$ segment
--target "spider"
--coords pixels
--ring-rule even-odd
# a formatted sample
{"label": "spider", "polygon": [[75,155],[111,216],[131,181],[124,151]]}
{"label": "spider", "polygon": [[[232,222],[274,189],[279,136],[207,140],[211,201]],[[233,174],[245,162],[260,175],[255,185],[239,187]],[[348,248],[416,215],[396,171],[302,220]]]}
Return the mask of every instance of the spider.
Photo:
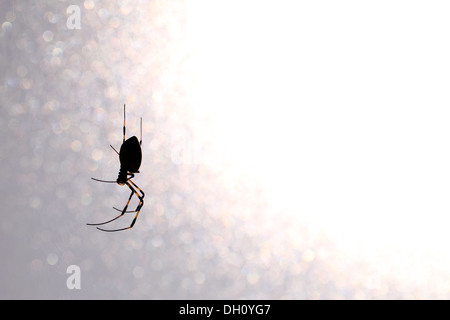
{"label": "spider", "polygon": [[[140,120],[140,131],[141,137],[139,142],[136,136],[133,136],[126,140],[125,139],[125,103],[124,105],[124,114],[123,137],[123,142],[119,152],[110,144],[111,148],[119,155],[120,164],[120,168],[117,180],[115,181],[108,181],[91,178],[96,181],[108,183],[116,183],[120,185],[127,185],[131,191],[129,198],[123,210],[114,207],[112,208],[122,213],[114,218],[105,222],[99,223],[89,223],[86,225],[97,226],[107,224],[121,217],[126,213],[133,212],[137,212],[130,226],[128,227],[117,229],[104,229],[97,227],[100,231],[112,232],[130,229],[134,226],[140,211],[144,203],[143,199],[145,195],[143,191],[131,180],[134,176],[135,173],[139,173],[139,169],[142,161],[142,152],[141,148],[142,140],[142,117]],[[139,198],[139,203],[134,211],[127,211],[128,206],[134,194]],[[139,194],[136,190],[137,189],[142,194]]]}

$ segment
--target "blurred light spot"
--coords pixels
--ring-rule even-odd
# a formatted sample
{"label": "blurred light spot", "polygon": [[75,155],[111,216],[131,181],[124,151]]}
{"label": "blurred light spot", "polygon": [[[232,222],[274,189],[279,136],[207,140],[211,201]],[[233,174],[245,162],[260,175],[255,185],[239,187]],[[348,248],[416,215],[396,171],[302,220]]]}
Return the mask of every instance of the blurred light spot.
{"label": "blurred light spot", "polygon": [[51,100],[44,104],[44,107],[43,105],[42,110],[44,114],[56,111],[59,109],[59,101],[55,100]]}
{"label": "blurred light spot", "polygon": [[86,134],[89,133],[91,128],[89,123],[85,121],[83,121],[79,124],[79,128],[81,132]]}
{"label": "blurred light spot", "polygon": [[105,96],[111,99],[115,99],[118,95],[118,92],[117,87],[113,86],[111,86],[106,89],[105,90]]}
{"label": "blurred light spot", "polygon": [[127,15],[132,11],[132,7],[131,4],[125,4],[120,7],[120,11],[122,14],[123,15]]}
{"label": "blurred light spot", "polygon": [[136,266],[133,270],[133,274],[135,278],[139,279],[143,277],[144,275],[144,269],[140,266]]}
{"label": "blurred light spot", "polygon": [[114,28],[118,28],[120,25],[120,19],[116,17],[114,17],[110,19],[109,23],[110,27]]}
{"label": "blurred light spot", "polygon": [[125,249],[126,248],[128,250],[140,250],[142,248],[143,244],[143,242],[141,240],[137,239],[127,239],[125,243],[126,243]]}
{"label": "blurred light spot", "polygon": [[49,22],[54,24],[58,22],[60,18],[61,17],[57,14],[52,13],[54,12],[48,12],[47,11],[46,16]]}
{"label": "blurred light spot", "polygon": [[62,131],[60,127],[60,126],[59,122],[52,122],[51,127],[52,127],[52,131],[56,134],[60,134]]}
{"label": "blurred light spot", "polygon": [[48,30],[43,33],[43,37],[44,41],[48,42],[52,41],[54,36],[52,32]]}
{"label": "blurred light spot", "polygon": [[186,290],[190,289],[192,287],[192,283],[193,283],[191,279],[189,278],[184,278],[181,283],[182,288]]}
{"label": "blurred light spot", "polygon": [[38,196],[34,196],[29,199],[29,206],[34,209],[36,209],[40,207],[41,205],[41,200]]}
{"label": "blurred light spot", "polygon": [[47,263],[50,265],[54,265],[58,262],[59,258],[58,257],[55,253],[51,253],[47,255]]}
{"label": "blurred light spot", "polygon": [[52,51],[52,55],[55,56],[61,56],[63,53],[63,49],[58,47],[54,48]]}
{"label": "blurred light spot", "polygon": [[164,206],[160,204],[157,204],[154,212],[155,216],[162,216],[164,215],[166,210]]}
{"label": "blurred light spot", "polygon": [[151,243],[153,247],[157,248],[163,245],[163,239],[159,236],[154,237],[151,241]]}
{"label": "blurred light spot", "polygon": [[24,77],[28,73],[28,69],[25,66],[21,65],[18,67],[17,67],[16,71],[18,76],[20,77]]}
{"label": "blurred light spot", "polygon": [[2,31],[4,32],[8,31],[12,29],[12,25],[11,23],[7,21],[8,22],[4,22],[2,25]]}
{"label": "blurred light spot", "polygon": [[6,20],[9,22],[14,22],[16,18],[16,15],[14,11],[8,11],[6,14]]}
{"label": "blurred light spot", "polygon": [[62,77],[67,80],[71,80],[75,79],[78,75],[79,74],[75,71],[70,69],[65,69],[62,73]]}
{"label": "blurred light spot", "polygon": [[26,90],[27,90],[31,89],[33,85],[33,81],[30,79],[22,79],[20,82],[22,88]]}
{"label": "blurred light spot", "polygon": [[70,128],[71,122],[69,118],[67,117],[62,117],[59,123],[62,130],[66,130]]}
{"label": "blurred light spot", "polygon": [[94,71],[99,74],[106,74],[107,72],[106,68],[103,62],[98,60],[94,60],[91,64],[93,71]]}
{"label": "blurred light spot", "polygon": [[94,8],[95,6],[95,2],[91,0],[86,0],[85,2],[84,0],[84,5],[85,9],[90,10]]}
{"label": "blurred light spot", "polygon": [[108,17],[109,15],[109,11],[105,8],[101,8],[98,12],[98,16],[102,19],[104,19]]}
{"label": "blurred light spot", "polygon": [[89,163],[89,170],[92,171],[97,171],[99,167],[99,165],[95,163],[91,163],[90,165]]}
{"label": "blurred light spot", "polygon": [[81,203],[86,206],[90,204],[92,202],[92,198],[90,194],[86,193],[84,194],[83,194],[81,199]]}
{"label": "blurred light spot", "polygon": [[94,112],[94,116],[96,120],[101,122],[102,121],[105,119],[106,115],[106,113],[104,109],[99,107],[97,108],[95,108]]}
{"label": "blurred light spot", "polygon": [[259,276],[257,273],[249,273],[246,278],[247,278],[247,282],[252,285],[256,285],[254,284],[258,283],[260,277]]}
{"label": "blurred light spot", "polygon": [[82,143],[78,140],[74,140],[73,142],[72,140],[71,147],[72,151],[77,152],[81,151],[82,149]]}
{"label": "blurred light spot", "polygon": [[262,247],[260,251],[260,258],[263,265],[269,265],[271,260],[272,256],[271,252],[270,247]]}
{"label": "blurred light spot", "polygon": [[96,161],[100,161],[103,157],[103,152],[99,149],[94,149],[91,154],[92,158]]}
{"label": "blurred light spot", "polygon": [[199,284],[203,284],[206,278],[204,274],[200,272],[199,272],[195,274],[194,279],[195,283]]}
{"label": "blurred light spot", "polygon": [[12,88],[16,86],[18,81],[17,80],[16,78],[7,78],[6,81],[7,85]]}
{"label": "blurred light spot", "polygon": [[309,263],[313,261],[315,258],[315,252],[312,250],[309,249],[305,251],[302,256],[302,260]]}
{"label": "blurred light spot", "polygon": [[107,140],[108,139],[110,141],[120,141],[122,138],[119,131],[115,130],[113,132],[109,132]]}

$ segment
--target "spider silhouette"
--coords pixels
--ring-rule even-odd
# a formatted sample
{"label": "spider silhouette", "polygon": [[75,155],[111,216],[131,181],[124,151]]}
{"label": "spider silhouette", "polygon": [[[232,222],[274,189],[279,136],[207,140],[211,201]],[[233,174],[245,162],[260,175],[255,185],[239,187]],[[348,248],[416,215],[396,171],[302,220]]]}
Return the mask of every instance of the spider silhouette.
{"label": "spider silhouette", "polygon": [[[86,225],[97,226],[107,224],[121,217],[126,213],[135,212],[136,214],[130,226],[128,227],[117,229],[104,229],[97,227],[100,231],[112,232],[130,229],[134,226],[140,211],[144,203],[144,192],[131,180],[134,176],[135,173],[139,173],[139,169],[142,161],[142,152],[141,148],[142,142],[142,117],[140,120],[140,131],[141,137],[139,141],[135,135],[126,140],[125,139],[125,134],[126,130],[125,125],[125,103],[124,106],[124,114],[123,137],[123,142],[119,152],[110,144],[111,148],[119,155],[120,164],[120,168],[117,180],[115,181],[109,181],[90,178],[96,181],[108,183],[116,183],[120,185],[126,185],[130,188],[131,193],[125,207],[121,210],[114,207],[112,208],[122,213],[114,218],[105,222],[99,223],[89,223]],[[134,194],[139,198],[139,203],[134,211],[127,211],[128,206]]]}

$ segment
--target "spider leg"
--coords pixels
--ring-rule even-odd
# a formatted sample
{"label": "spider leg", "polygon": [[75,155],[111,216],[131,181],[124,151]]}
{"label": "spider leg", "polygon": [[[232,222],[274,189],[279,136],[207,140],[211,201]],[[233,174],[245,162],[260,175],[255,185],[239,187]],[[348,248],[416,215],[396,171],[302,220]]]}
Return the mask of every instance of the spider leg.
{"label": "spider leg", "polygon": [[125,135],[126,131],[125,124],[125,103],[124,106],[124,117],[123,132],[123,142],[125,142]]}
{"label": "spider leg", "polygon": [[[120,208],[113,207],[113,209],[117,211],[121,212],[124,210],[118,209]],[[128,210],[130,211],[125,211],[125,213],[132,213],[137,211],[134,210]]]}
{"label": "spider leg", "polygon": [[[128,201],[122,212],[122,213],[119,217],[123,215],[125,213],[133,194],[136,194],[140,201],[135,210],[136,214],[130,226],[128,227],[123,228],[119,229],[108,229],[96,228],[102,231],[111,232],[120,231],[130,229],[133,227],[136,221],[142,207],[144,203],[143,199],[145,195],[143,191],[132,181],[130,180],[131,178],[126,182],[126,185],[130,188],[132,192],[131,193]],[[142,195],[139,194],[133,187],[133,186],[139,190]]]}
{"label": "spider leg", "polygon": [[113,150],[120,156],[119,152],[111,145],[110,145]]}
{"label": "spider leg", "polygon": [[145,196],[144,192],[132,181],[130,180],[131,178],[127,181],[130,182],[132,184],[133,184],[134,187],[139,190],[142,195],[143,196],[139,196],[137,193],[137,195],[142,201],[144,200],[142,200]]}
{"label": "spider leg", "polygon": [[123,215],[123,213],[118,216],[112,219],[105,222],[99,223],[87,223],[87,225],[92,226],[96,226],[106,224],[111,222],[119,218]]}
{"label": "spider leg", "polygon": [[131,199],[134,193],[134,190],[133,190],[130,195],[127,203],[123,210],[122,209],[121,214],[114,218],[108,221],[100,223],[88,224],[86,225],[96,226],[106,224],[111,222],[119,218],[124,215]]}
{"label": "spider leg", "polygon": [[140,145],[142,145],[142,116],[140,119]]}
{"label": "spider leg", "polygon": [[[134,175],[133,173],[128,173],[126,174],[130,176],[128,179],[128,181],[132,182],[135,187],[137,187],[139,191],[143,194],[142,199],[144,195],[143,192],[129,179],[131,179],[135,176]],[[133,211],[126,211],[123,213],[129,213],[136,212],[136,210],[131,210]],[[124,211],[122,210],[121,210],[115,207],[112,208],[120,212]],[[138,194],[136,193],[139,198],[140,198]],[[135,192],[135,190],[131,190],[134,192]]]}

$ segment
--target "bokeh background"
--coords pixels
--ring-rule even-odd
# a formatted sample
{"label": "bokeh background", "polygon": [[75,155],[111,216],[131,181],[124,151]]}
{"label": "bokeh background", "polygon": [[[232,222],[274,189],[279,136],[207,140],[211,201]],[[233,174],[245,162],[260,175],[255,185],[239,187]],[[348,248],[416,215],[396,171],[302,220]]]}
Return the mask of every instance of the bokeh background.
{"label": "bokeh background", "polygon": [[[0,5],[0,177],[1,199],[0,240],[0,299],[365,299],[450,298],[449,202],[450,182],[450,95],[450,5],[445,1],[276,1],[43,0],[1,0]],[[122,104],[127,103],[127,137],[139,134],[139,118],[143,116],[143,163],[134,180],[145,192],[145,203],[134,229],[107,234],[85,224],[109,220],[118,213],[111,208],[124,206],[130,192],[127,187],[96,182],[89,178],[116,180],[119,168],[118,156],[108,145],[119,148],[122,140]],[[81,290],[67,289],[67,266],[78,265],[81,271]],[[66,12],[70,5],[80,8],[80,28],[69,28],[72,11]],[[107,227],[116,228],[128,226],[134,215],[128,214]]]}

